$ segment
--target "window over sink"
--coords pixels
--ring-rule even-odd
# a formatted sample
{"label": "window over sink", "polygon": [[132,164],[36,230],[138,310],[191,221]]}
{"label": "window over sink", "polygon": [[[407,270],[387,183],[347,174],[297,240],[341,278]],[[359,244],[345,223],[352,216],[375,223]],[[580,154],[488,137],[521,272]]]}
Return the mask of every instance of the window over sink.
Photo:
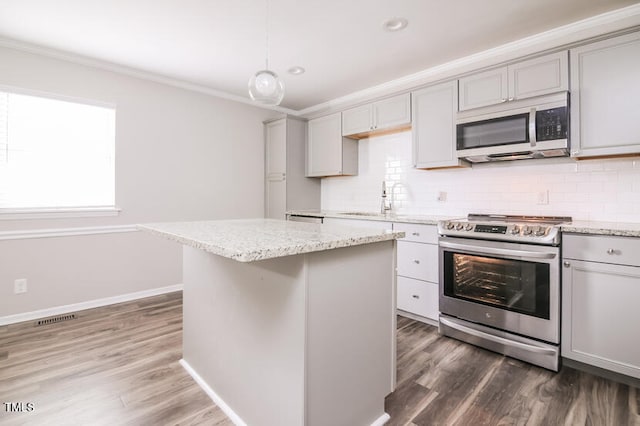
{"label": "window over sink", "polygon": [[7,91],[0,89],[0,216],[4,217],[32,213],[85,211],[115,211],[115,106],[13,90]]}

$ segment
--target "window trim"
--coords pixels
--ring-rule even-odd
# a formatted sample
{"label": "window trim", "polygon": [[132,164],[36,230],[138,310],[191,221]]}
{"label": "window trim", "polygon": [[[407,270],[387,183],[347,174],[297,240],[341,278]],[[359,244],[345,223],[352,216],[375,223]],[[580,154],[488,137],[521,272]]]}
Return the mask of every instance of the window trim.
{"label": "window trim", "polygon": [[[5,220],[40,219],[70,218],[83,217],[95,217],[118,216],[122,210],[114,204],[105,206],[93,206],[89,207],[83,206],[51,207],[17,208],[0,208],[0,221]],[[113,102],[102,101],[74,96],[63,95],[46,91],[35,89],[31,89],[4,84],[0,84],[0,91],[22,95],[39,97],[93,106],[114,109],[116,130],[115,131],[116,137],[114,141],[114,159],[117,154],[117,104]]]}

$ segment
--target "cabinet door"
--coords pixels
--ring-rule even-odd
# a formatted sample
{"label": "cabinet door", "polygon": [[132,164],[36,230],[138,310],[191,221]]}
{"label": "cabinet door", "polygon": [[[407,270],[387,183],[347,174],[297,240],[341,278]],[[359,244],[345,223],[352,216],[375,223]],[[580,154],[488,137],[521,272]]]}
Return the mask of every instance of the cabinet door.
{"label": "cabinet door", "polygon": [[307,176],[325,176],[338,175],[342,174],[343,169],[342,158],[342,136],[341,113],[337,113],[320,118],[313,119],[308,122],[307,159]]}
{"label": "cabinet door", "polygon": [[286,118],[265,124],[265,218],[284,219],[286,208],[286,149],[287,131]]}
{"label": "cabinet door", "polygon": [[439,312],[438,297],[438,286],[437,284],[400,276],[397,276],[397,309],[437,321]]}
{"label": "cabinet door", "polygon": [[570,51],[572,108],[571,113],[571,156],[578,157],[619,155],[640,153],[640,59],[640,33],[634,33],[579,47]]}
{"label": "cabinet door", "polygon": [[525,61],[508,66],[509,100],[521,99],[569,90],[568,81],[569,77],[568,64],[568,55],[567,51],[563,51],[557,53]]}
{"label": "cabinet door", "polygon": [[411,97],[409,93],[376,102],[373,105],[373,130],[381,130],[395,128],[411,124]]}
{"label": "cabinet door", "polygon": [[342,135],[345,136],[356,134],[369,131],[373,129],[373,109],[371,103],[363,106],[350,109],[342,112]]}
{"label": "cabinet door", "polygon": [[433,168],[459,166],[463,163],[456,157],[456,134],[455,119],[457,108],[457,81],[453,81],[446,83],[426,88],[412,93],[412,121],[413,163],[415,168]]}
{"label": "cabinet door", "polygon": [[563,271],[562,345],[562,356],[568,358],[635,377],[640,379],[640,345],[638,345],[638,324],[640,324],[640,311],[637,306],[640,299],[640,268],[628,266],[571,260],[566,262]]}
{"label": "cabinet door", "polygon": [[508,98],[508,74],[507,67],[503,67],[463,77],[459,81],[459,110],[461,111],[506,102]]}

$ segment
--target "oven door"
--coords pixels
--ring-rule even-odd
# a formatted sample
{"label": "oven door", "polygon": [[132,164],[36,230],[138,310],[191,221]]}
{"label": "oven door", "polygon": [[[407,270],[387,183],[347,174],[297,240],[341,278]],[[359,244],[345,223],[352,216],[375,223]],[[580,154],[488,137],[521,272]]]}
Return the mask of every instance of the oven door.
{"label": "oven door", "polygon": [[457,317],[469,321],[556,344],[560,342],[560,318],[559,247],[441,237],[439,252],[440,271],[439,288],[439,306],[441,313]]}

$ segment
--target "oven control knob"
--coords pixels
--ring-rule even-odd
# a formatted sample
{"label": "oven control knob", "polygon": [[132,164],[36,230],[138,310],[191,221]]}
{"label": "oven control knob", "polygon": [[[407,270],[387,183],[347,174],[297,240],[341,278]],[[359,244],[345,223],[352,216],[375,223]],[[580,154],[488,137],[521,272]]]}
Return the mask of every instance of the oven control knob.
{"label": "oven control knob", "polygon": [[534,236],[543,236],[546,234],[547,228],[545,227],[539,226],[536,230],[534,234],[536,235]]}
{"label": "oven control knob", "polygon": [[462,223],[458,223],[455,228],[457,229],[455,230],[463,230],[464,226]]}
{"label": "oven control knob", "polygon": [[474,224],[468,224],[465,226],[465,230],[468,231],[472,231],[474,226],[472,225]]}
{"label": "oven control knob", "polygon": [[455,224],[451,222],[447,222],[445,226],[446,226],[446,229],[451,230],[455,227]]}
{"label": "oven control knob", "polygon": [[510,230],[511,234],[516,235],[520,233],[520,229],[517,225],[513,225],[515,226]]}
{"label": "oven control knob", "polygon": [[528,226],[524,226],[522,229],[522,234],[525,235],[531,235],[534,229]]}

